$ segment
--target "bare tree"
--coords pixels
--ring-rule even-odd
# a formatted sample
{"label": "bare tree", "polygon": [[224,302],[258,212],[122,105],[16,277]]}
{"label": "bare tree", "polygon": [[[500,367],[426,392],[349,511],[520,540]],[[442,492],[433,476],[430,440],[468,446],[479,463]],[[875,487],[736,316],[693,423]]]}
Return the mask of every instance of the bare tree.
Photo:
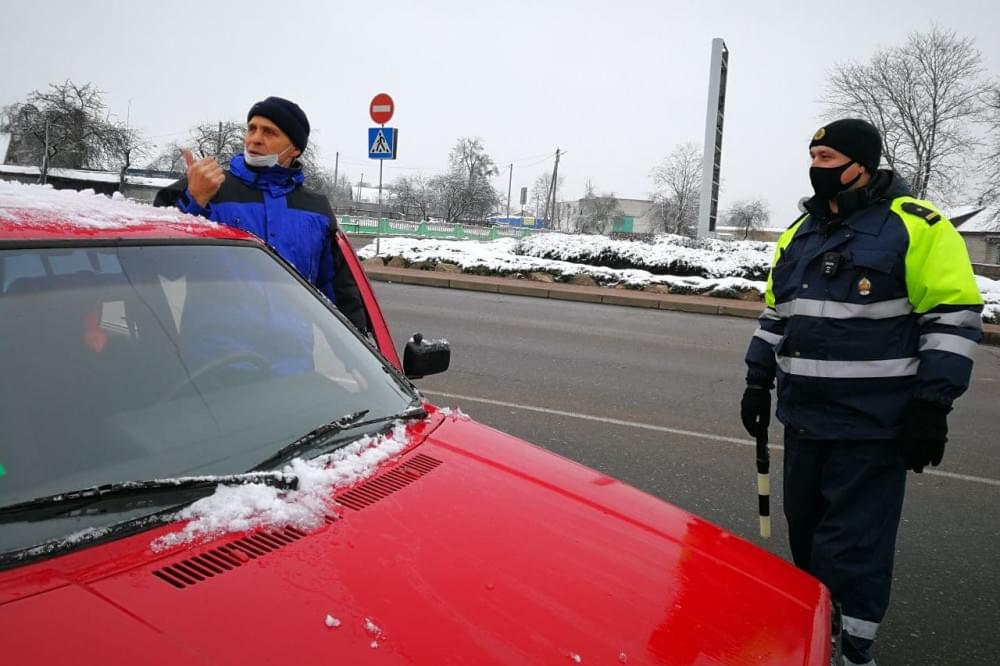
{"label": "bare tree", "polygon": [[972,40],[934,26],[930,32],[912,32],[903,45],[877,51],[866,64],[848,62],[835,66],[824,96],[828,117],[856,116],[868,120],[882,132],[884,158],[888,165],[907,180],[916,196],[923,198],[931,194],[946,202],[959,190],[968,156],[978,147],[971,125],[982,113],[982,59]]}
{"label": "bare tree", "polygon": [[691,236],[696,234],[702,172],[702,151],[693,143],[686,143],[676,147],[670,155],[659,165],[653,168],[651,172],[655,188],[653,196],[654,208],[654,216],[665,232]]}
{"label": "bare tree", "polygon": [[[536,215],[542,210],[551,192],[552,184],[552,173],[547,171],[542,174],[534,181],[530,194],[531,201],[533,201]],[[557,190],[561,190],[564,185],[564,177],[559,175],[557,185]]]}
{"label": "bare tree", "polygon": [[749,239],[750,235],[753,230],[765,228],[770,219],[770,212],[766,203],[760,199],[737,201],[726,213],[727,225],[736,228],[742,232],[744,240]]}
{"label": "bare tree", "polygon": [[619,202],[613,193],[606,193],[602,195],[598,195],[592,182],[588,179],[586,184],[584,197],[580,201],[580,210],[573,220],[574,228],[581,233],[605,234],[612,228],[614,223],[620,220],[622,213]]}
{"label": "bare tree", "polygon": [[190,129],[191,150],[197,155],[214,157],[219,164],[226,168],[233,155],[243,154],[246,123],[231,121],[204,122]]}
{"label": "bare tree", "polygon": [[428,179],[419,175],[411,177],[402,177],[393,184],[390,196],[390,202],[405,218],[418,217],[421,221],[429,218],[434,199],[434,195]]}
{"label": "bare tree", "polygon": [[186,146],[177,141],[173,141],[168,144],[148,163],[146,168],[153,170],[163,171],[173,174],[185,174],[186,168],[182,153],[183,150]]}
{"label": "bare tree", "polygon": [[459,139],[449,155],[451,169],[465,173],[467,177],[467,182],[471,185],[475,179],[496,176],[499,172],[497,167],[493,160],[486,152],[479,137],[470,138],[466,137]]}
{"label": "bare tree", "polygon": [[25,102],[12,105],[8,109],[14,163],[40,165],[44,181],[49,167],[84,168],[101,167],[109,152],[108,144],[112,126],[108,120],[102,92],[90,84],[79,85],[67,79],[63,84],[50,84],[47,91],[36,90],[30,93]]}
{"label": "bare tree", "polygon": [[1000,86],[995,85],[985,93],[987,111],[987,124],[990,135],[990,145],[984,160],[985,183],[983,192],[980,198],[982,203],[987,204],[1000,201]]}
{"label": "bare tree", "polygon": [[460,138],[449,155],[450,168],[448,173],[434,177],[429,181],[428,185],[434,196],[434,206],[450,223],[463,219],[482,220],[498,209],[500,198],[490,179],[499,172],[492,158],[486,153],[480,138]]}
{"label": "bare tree", "polygon": [[469,184],[464,173],[453,170],[445,174],[433,177],[428,184],[433,194],[434,209],[450,223],[462,220],[483,220],[498,208],[500,199],[497,192],[487,178],[476,178]]}
{"label": "bare tree", "polygon": [[117,165],[119,172],[119,191],[124,188],[127,171],[131,167],[134,160],[148,157],[151,145],[142,135],[139,131],[125,123],[115,123],[108,129],[106,140],[106,145],[109,161]]}

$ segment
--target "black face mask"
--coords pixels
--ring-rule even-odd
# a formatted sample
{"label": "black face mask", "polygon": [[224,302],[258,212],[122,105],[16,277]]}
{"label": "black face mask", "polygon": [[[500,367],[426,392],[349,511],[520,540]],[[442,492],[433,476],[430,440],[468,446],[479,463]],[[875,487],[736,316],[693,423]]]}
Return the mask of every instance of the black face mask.
{"label": "black face mask", "polygon": [[820,167],[811,167],[809,173],[812,186],[816,195],[825,200],[833,200],[839,193],[852,187],[861,177],[863,172],[859,172],[857,176],[847,184],[841,183],[841,175],[855,162],[849,162],[841,166],[824,168]]}

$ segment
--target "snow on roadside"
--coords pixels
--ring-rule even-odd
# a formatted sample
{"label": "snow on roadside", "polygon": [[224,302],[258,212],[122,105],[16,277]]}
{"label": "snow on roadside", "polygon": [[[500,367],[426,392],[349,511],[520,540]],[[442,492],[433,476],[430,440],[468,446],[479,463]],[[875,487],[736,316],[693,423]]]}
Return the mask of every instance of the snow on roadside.
{"label": "snow on roadside", "polygon": [[976,281],[984,300],[983,320],[989,323],[1000,324],[1000,280],[994,280],[981,276],[976,276]]}
{"label": "snow on roadside", "polygon": [[601,235],[549,233],[530,236],[519,241],[515,251],[522,255],[587,264],[606,265],[610,263],[623,267],[645,270],[655,274],[692,275],[708,278],[735,276],[765,279],[773,255],[775,244],[757,241],[730,241],[714,239],[697,240],[675,235],[658,235],[649,243],[625,240],[615,240]]}
{"label": "snow on roadside", "polygon": [[408,439],[405,422],[397,422],[389,435],[366,436],[341,449],[309,460],[295,459],[281,471],[298,478],[298,487],[294,490],[279,489],[265,484],[250,484],[234,486],[219,486],[213,495],[197,501],[177,514],[174,519],[190,521],[184,528],[154,540],[150,546],[155,553],[180,545],[209,540],[228,533],[243,532],[263,527],[272,528],[295,527],[304,531],[311,531],[321,526],[334,501],[333,494],[337,489],[352,485],[372,475],[380,464],[396,456],[407,446]]}
{"label": "snow on roadside", "polygon": [[[603,284],[624,284],[633,288],[659,284],[668,285],[679,290],[712,295],[733,291],[755,291],[762,294],[767,283],[735,277],[705,278],[696,276],[656,275],[646,270],[609,268],[515,254],[518,241],[514,239],[498,239],[494,241],[463,241],[396,237],[381,240],[381,253],[387,256],[401,256],[410,262],[432,261],[453,263],[466,270],[483,269],[500,274],[523,273],[542,271],[561,275],[568,278],[577,275],[588,275]],[[358,255],[363,259],[374,256],[374,243],[359,249]]]}
{"label": "snow on roadside", "polygon": [[[449,262],[469,271],[482,269],[499,274],[528,273],[542,271],[568,278],[577,275],[588,275],[601,284],[621,284],[638,289],[653,285],[667,285],[673,292],[729,297],[754,290],[762,296],[767,282],[727,276],[706,278],[695,275],[664,275],[638,269],[616,269],[517,253],[522,251],[545,252],[600,260],[600,254],[610,248],[622,255],[632,252],[637,261],[665,261],[673,253],[706,274],[731,270],[738,273],[759,259],[769,263],[774,244],[751,241],[705,241],[702,247],[694,249],[684,247],[677,236],[664,237],[652,245],[631,241],[613,241],[603,237],[588,235],[544,234],[520,240],[505,238],[492,241],[466,241],[396,237],[381,239],[382,256],[400,256],[411,262]],[[977,275],[976,280],[985,302],[983,316],[984,322],[1000,324],[1000,281]],[[374,257],[374,242],[358,251],[360,258]],[[750,249],[738,249],[745,245]]]}

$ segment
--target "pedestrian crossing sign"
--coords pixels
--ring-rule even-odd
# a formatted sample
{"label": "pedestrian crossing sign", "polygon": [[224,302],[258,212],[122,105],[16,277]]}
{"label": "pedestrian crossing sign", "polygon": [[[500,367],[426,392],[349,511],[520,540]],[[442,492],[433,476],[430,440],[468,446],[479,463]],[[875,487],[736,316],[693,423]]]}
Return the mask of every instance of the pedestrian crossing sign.
{"label": "pedestrian crossing sign", "polygon": [[388,159],[392,160],[396,159],[396,153],[398,132],[396,128],[378,127],[368,129],[368,142],[369,150],[368,155],[370,159],[378,159],[383,160]]}

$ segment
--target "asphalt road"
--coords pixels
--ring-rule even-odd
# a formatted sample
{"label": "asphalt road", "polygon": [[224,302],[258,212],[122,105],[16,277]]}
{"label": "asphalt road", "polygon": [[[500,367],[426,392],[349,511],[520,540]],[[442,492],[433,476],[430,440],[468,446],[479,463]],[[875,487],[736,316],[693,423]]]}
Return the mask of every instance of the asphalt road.
{"label": "asphalt road", "polygon": [[[775,535],[767,541],[758,537],[752,444],[740,425],[737,406],[743,387],[745,345],[757,324],[752,320],[584,304],[454,290],[378,283],[375,287],[397,344],[416,331],[451,341],[453,367],[446,373],[417,383],[437,405],[459,406],[475,419],[597,469],[702,516],[790,560],[781,508],[781,430],[772,424],[772,511]],[[881,666],[1000,664],[1000,398],[1000,348],[980,347],[972,386],[951,415],[951,439],[943,464],[931,474],[910,474],[898,545],[892,605],[879,634],[875,652]]]}

